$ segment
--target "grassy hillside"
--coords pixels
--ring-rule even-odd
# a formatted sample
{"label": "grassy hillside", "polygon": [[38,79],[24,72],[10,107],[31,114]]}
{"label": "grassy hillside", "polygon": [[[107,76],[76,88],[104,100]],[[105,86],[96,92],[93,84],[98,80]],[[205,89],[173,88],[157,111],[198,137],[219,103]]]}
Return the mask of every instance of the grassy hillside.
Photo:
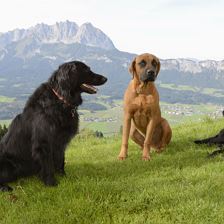
{"label": "grassy hillside", "polygon": [[1,96],[0,94],[0,103],[6,103],[4,102],[11,103],[15,101],[15,98],[5,97],[7,96]]}
{"label": "grassy hillside", "polygon": [[[105,136],[109,136],[115,133],[119,133],[121,126],[123,122],[123,100],[113,100],[111,104],[107,103],[103,104],[108,108],[106,110],[94,111],[85,110],[79,109],[80,115],[80,129],[86,128],[91,129],[95,131],[97,130],[103,132]],[[192,104],[171,104],[164,102],[160,102],[162,116],[168,120],[171,125],[176,125],[183,124],[187,122],[195,122],[200,121],[207,117],[217,118],[222,116],[222,112],[223,108],[222,105],[206,104],[190,105]],[[97,99],[96,103],[102,103],[102,99]]]}
{"label": "grassy hillside", "polygon": [[58,187],[52,188],[45,187],[36,177],[20,180],[12,184],[16,190],[11,194],[0,192],[0,224],[46,223],[50,224],[61,223],[69,224],[80,223],[123,223],[151,223],[155,224],[192,223],[198,224],[213,223],[223,223],[224,217],[224,164],[222,156],[211,159],[206,158],[208,152],[212,151],[215,147],[197,146],[192,143],[194,139],[207,137],[214,134],[224,127],[224,119],[213,121],[208,119],[200,124],[189,123],[173,127],[173,140],[165,152],[161,154],[152,153],[152,160],[148,162],[141,161],[141,153],[137,146],[132,143],[130,144],[129,157],[126,161],[117,161],[121,139],[120,136],[101,139],[89,137],[75,138],[68,147],[66,158],[66,178],[58,177],[59,183]]}

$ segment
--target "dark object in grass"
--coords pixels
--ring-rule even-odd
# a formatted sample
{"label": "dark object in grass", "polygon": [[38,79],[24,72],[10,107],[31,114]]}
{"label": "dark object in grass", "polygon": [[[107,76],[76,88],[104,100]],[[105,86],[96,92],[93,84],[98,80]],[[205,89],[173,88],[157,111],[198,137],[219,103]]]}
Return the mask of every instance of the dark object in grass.
{"label": "dark object in grass", "polygon": [[213,152],[208,154],[208,158],[212,158],[218,155],[219,154],[220,154],[224,153],[224,147],[220,147],[214,151]]}
{"label": "dark object in grass", "polygon": [[7,192],[14,190],[9,186],[6,184],[7,185],[3,184],[0,184],[0,191]]}
{"label": "dark object in grass", "polygon": [[40,85],[31,96],[28,100],[22,113],[16,116],[0,143],[0,191],[10,191],[13,189],[6,184],[13,181],[20,177],[24,177],[33,175],[37,175],[41,178],[45,185],[52,186],[58,185],[55,177],[55,173],[65,174],[64,167],[64,154],[66,146],[74,135],[78,132],[78,117],[77,108],[82,102],[81,93],[84,92],[91,94],[96,93],[97,89],[93,85],[103,85],[108,80],[103,76],[92,72],[88,66],[81,62],[77,61],[72,61],[61,65],[52,75],[47,82]]}
{"label": "dark object in grass", "polygon": [[209,154],[208,157],[213,157],[221,153],[224,153],[224,129],[222,129],[218,134],[212,137],[200,140],[195,140],[194,143],[199,144],[206,144],[210,146],[213,145],[217,145],[218,147],[218,149]]}

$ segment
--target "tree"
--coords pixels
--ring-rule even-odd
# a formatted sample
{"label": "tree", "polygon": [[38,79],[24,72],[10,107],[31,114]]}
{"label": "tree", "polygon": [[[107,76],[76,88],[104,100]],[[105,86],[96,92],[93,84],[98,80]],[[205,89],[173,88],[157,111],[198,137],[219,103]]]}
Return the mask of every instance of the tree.
{"label": "tree", "polygon": [[0,123],[0,140],[1,140],[3,136],[7,133],[8,129],[5,124],[4,126],[3,124],[3,127]]}
{"label": "tree", "polygon": [[3,131],[1,124],[0,125],[0,139],[1,139]]}

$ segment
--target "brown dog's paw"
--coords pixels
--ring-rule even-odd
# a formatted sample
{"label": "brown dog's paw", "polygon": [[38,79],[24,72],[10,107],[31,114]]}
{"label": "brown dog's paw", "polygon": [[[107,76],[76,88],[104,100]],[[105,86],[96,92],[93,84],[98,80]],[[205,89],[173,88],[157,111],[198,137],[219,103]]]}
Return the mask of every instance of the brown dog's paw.
{"label": "brown dog's paw", "polygon": [[128,156],[126,150],[121,150],[118,157],[119,160],[125,160]]}
{"label": "brown dog's paw", "polygon": [[150,156],[142,156],[142,160],[145,161],[149,161],[151,159]]}
{"label": "brown dog's paw", "polygon": [[127,156],[120,156],[119,155],[118,160],[126,160]]}

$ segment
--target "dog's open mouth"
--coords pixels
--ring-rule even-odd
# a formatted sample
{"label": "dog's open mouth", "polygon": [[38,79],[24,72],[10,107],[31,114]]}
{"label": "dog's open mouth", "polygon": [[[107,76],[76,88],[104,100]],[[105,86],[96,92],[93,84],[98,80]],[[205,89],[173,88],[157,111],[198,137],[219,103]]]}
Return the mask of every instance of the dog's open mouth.
{"label": "dog's open mouth", "polygon": [[91,85],[85,84],[83,84],[80,86],[82,90],[90,94],[94,94],[97,93],[98,89],[95,87]]}

